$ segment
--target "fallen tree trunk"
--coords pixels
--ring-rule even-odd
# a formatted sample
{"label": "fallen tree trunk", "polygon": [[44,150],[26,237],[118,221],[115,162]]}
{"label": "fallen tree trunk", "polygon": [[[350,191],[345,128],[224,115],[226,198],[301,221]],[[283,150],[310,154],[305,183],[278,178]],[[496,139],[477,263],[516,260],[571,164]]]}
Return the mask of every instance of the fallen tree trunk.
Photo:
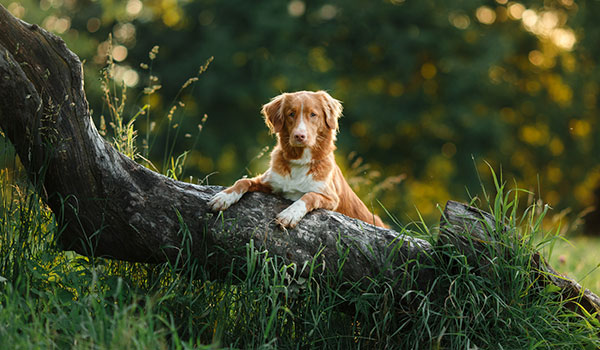
{"label": "fallen tree trunk", "polygon": [[[433,248],[429,242],[368,224],[330,211],[317,210],[307,215],[294,230],[284,231],[275,224],[274,217],[291,202],[278,197],[261,193],[249,193],[221,215],[210,212],[207,202],[221,187],[200,186],[173,180],[149,170],[118,152],[99,135],[91,118],[83,87],[82,66],[77,56],[70,51],[62,40],[38,27],[16,19],[0,5],[0,127],[13,144],[32,182],[42,186],[38,189],[64,229],[59,239],[64,248],[83,254],[140,262],[175,261],[184,247],[184,240],[189,243],[187,254],[201,263],[211,276],[216,278],[233,268],[243,275],[243,263],[235,257],[244,256],[247,244],[252,241],[255,248],[280,257],[286,262],[302,266],[317,256],[325,271],[336,271],[341,267],[345,281],[357,281],[383,273],[396,280],[409,264],[422,264],[415,282],[419,289],[426,290],[435,276],[425,267],[433,263]],[[464,232],[486,216],[474,208],[463,206],[463,216],[452,214],[451,209],[462,207],[450,201],[442,222],[444,236],[470,256],[476,256],[482,252],[467,249],[470,245],[458,244]],[[598,304],[597,297],[586,292],[592,311]],[[338,251],[347,251],[348,258],[340,265]]]}
{"label": "fallen tree trunk", "polygon": [[[275,196],[252,192],[221,215],[211,212],[206,202],[222,188],[215,186],[199,186],[170,179],[144,167],[118,152],[99,135],[91,118],[83,87],[82,66],[77,56],[70,51],[62,40],[35,25],[30,25],[13,17],[0,6],[0,127],[12,142],[33,183],[42,183],[46,202],[65,227],[59,239],[65,249],[71,249],[83,254],[140,262],[155,262],[174,261],[183,247],[184,233],[191,244],[189,253],[211,272],[217,275],[221,269],[230,270],[234,256],[245,256],[246,244],[253,239],[255,248],[283,258],[287,262],[301,266],[317,255],[326,268],[336,271],[339,257],[338,249],[348,250],[349,255],[342,267],[345,278],[355,281],[383,272],[391,251],[398,251],[396,264],[400,265],[407,261],[426,261],[431,246],[428,242],[369,225],[337,213],[318,210],[306,216],[296,228],[287,232],[278,227],[272,219],[291,202]],[[421,278],[428,279],[424,269]]]}
{"label": "fallen tree trunk", "polygon": [[[507,252],[514,252],[515,247],[511,246],[520,243],[516,232],[510,232],[510,228],[496,220],[492,215],[479,209],[453,201],[448,201],[444,210],[440,225],[440,235],[438,243],[443,244],[449,244],[455,247],[467,257],[470,265],[475,266],[486,271],[493,262],[494,257],[499,256]],[[531,256],[531,265],[537,274],[537,280],[543,284],[553,284],[559,288],[562,299],[566,301],[565,306],[573,311],[584,314],[583,310],[600,320],[600,298],[589,290],[584,288],[575,281],[560,273],[550,266],[538,252],[534,252]]]}

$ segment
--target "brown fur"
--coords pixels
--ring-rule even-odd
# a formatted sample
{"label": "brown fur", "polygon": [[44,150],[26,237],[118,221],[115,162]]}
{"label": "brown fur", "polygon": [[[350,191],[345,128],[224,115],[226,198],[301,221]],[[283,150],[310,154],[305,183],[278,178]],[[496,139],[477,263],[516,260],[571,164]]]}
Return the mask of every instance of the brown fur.
{"label": "brown fur", "polygon": [[[341,103],[323,91],[313,92],[302,91],[293,93],[284,93],[274,98],[261,109],[270,132],[277,134],[277,144],[272,152],[269,171],[255,178],[238,180],[233,186],[225,190],[225,193],[233,193],[242,194],[250,191],[273,192],[271,176],[275,174],[285,179],[291,176],[291,171],[295,161],[300,162],[306,149],[310,150],[311,158],[305,166],[309,169],[304,176],[311,176],[315,184],[325,184],[317,191],[307,191],[299,198],[305,203],[306,213],[318,208],[333,210],[381,227],[386,227],[379,217],[371,213],[346,182],[339,167],[335,162],[333,153],[335,149],[335,136],[338,129],[338,119],[341,115],[342,109]],[[282,226],[294,227],[295,223],[282,222],[278,215],[278,220]]]}

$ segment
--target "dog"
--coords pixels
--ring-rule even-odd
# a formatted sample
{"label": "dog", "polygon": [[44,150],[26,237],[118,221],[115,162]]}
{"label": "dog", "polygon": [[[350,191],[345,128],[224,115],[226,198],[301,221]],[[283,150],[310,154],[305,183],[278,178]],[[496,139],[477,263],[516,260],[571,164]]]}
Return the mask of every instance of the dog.
{"label": "dog", "polygon": [[276,134],[277,144],[271,153],[270,166],[266,172],[254,178],[244,178],[236,181],[234,185],[218,193],[208,203],[213,211],[223,211],[235,203],[247,192],[255,191],[280,194],[284,197],[295,202],[277,215],[276,223],[284,228],[294,228],[305,215],[314,209],[321,208],[335,211],[380,227],[385,227],[380,218],[371,212],[352,190],[335,161],[334,155],[336,135],[338,130],[338,121],[342,113],[342,104],[324,91],[299,91],[279,95],[263,106],[261,111],[265,121],[271,132]]}

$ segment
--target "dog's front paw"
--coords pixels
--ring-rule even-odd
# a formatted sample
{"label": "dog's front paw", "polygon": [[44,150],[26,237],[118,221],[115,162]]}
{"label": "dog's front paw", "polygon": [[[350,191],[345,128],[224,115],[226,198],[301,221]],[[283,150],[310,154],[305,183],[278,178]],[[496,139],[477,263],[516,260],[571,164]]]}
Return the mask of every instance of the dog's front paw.
{"label": "dog's front paw", "polygon": [[305,203],[301,200],[298,200],[277,215],[276,219],[276,223],[281,226],[285,228],[294,228],[305,215],[307,211]]}
{"label": "dog's front paw", "polygon": [[235,203],[241,198],[243,194],[238,193],[234,191],[234,192],[227,193],[226,191],[222,191],[213,196],[212,199],[207,203],[213,211],[221,211],[225,210]]}

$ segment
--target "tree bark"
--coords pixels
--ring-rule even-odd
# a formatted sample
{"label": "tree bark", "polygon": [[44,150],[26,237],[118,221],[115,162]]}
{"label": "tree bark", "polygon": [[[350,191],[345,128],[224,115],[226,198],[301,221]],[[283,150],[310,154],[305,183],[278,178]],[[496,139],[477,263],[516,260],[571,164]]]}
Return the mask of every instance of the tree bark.
{"label": "tree bark", "polygon": [[[500,256],[515,249],[514,245],[519,244],[517,232],[510,232],[510,228],[497,220],[490,214],[479,209],[454,201],[448,201],[444,210],[440,225],[440,233],[438,244],[449,244],[455,247],[466,256],[470,265],[485,271],[489,269],[494,257]],[[583,288],[580,284],[555,270],[538,252],[532,252],[531,257],[531,266],[537,275],[534,279],[545,285],[552,284],[559,287],[561,298],[566,301],[565,307],[580,314],[585,315],[584,309],[588,314],[600,320],[600,298],[588,289]],[[506,236],[514,236],[507,240]]]}
{"label": "tree bark", "polygon": [[[183,247],[184,233],[191,244],[189,253],[211,272],[218,275],[221,269],[230,269],[233,261],[241,271],[242,264],[235,256],[245,256],[246,244],[252,240],[255,248],[283,258],[285,262],[301,266],[316,256],[326,269],[338,269],[339,249],[349,254],[342,268],[344,277],[352,282],[368,276],[374,276],[385,270],[390,251],[397,250],[397,266],[407,261],[425,261],[431,248],[427,241],[403,235],[325,210],[317,210],[307,215],[294,230],[284,231],[276,225],[273,218],[291,202],[276,196],[259,193],[249,193],[221,215],[210,211],[206,202],[222,188],[217,186],[202,186],[176,181],[149,170],[118,152],[99,135],[91,118],[83,88],[82,65],[61,39],[35,25],[30,25],[13,17],[0,6],[0,126],[14,146],[32,181],[43,184],[44,199],[65,227],[59,239],[63,247],[84,254],[140,262],[174,261]],[[424,269],[421,278],[428,279]]]}
{"label": "tree bark", "polygon": [[[207,205],[208,200],[222,188],[217,186],[200,186],[176,181],[149,170],[118,152],[99,135],[91,118],[83,87],[82,64],[61,39],[35,25],[31,25],[13,17],[4,7],[0,6],[0,127],[11,141],[32,182],[38,189],[64,229],[58,239],[64,248],[84,254],[138,262],[154,262],[175,261],[182,250],[203,265],[212,278],[233,269],[243,275],[243,258],[248,243],[252,242],[255,249],[280,257],[287,264],[293,263],[300,267],[316,258],[321,265],[321,271],[342,271],[345,281],[359,281],[382,273],[393,279],[400,279],[409,264],[421,264],[416,285],[425,291],[434,277],[430,269],[434,252],[432,245],[427,241],[370,225],[331,211],[317,210],[310,213],[292,230],[284,231],[274,223],[275,215],[292,202],[276,196],[260,193],[250,193],[222,214],[211,213]],[[471,258],[478,256],[491,241],[485,228],[471,233],[476,237],[481,234],[482,246],[477,245],[475,250],[461,238],[468,228],[476,227],[489,218],[489,214],[455,202],[449,202],[442,220],[442,238],[453,244]],[[587,291],[583,294],[593,311],[598,304],[598,298]],[[342,265],[339,260],[340,250],[349,254]],[[540,270],[544,269],[545,263],[539,263]]]}

